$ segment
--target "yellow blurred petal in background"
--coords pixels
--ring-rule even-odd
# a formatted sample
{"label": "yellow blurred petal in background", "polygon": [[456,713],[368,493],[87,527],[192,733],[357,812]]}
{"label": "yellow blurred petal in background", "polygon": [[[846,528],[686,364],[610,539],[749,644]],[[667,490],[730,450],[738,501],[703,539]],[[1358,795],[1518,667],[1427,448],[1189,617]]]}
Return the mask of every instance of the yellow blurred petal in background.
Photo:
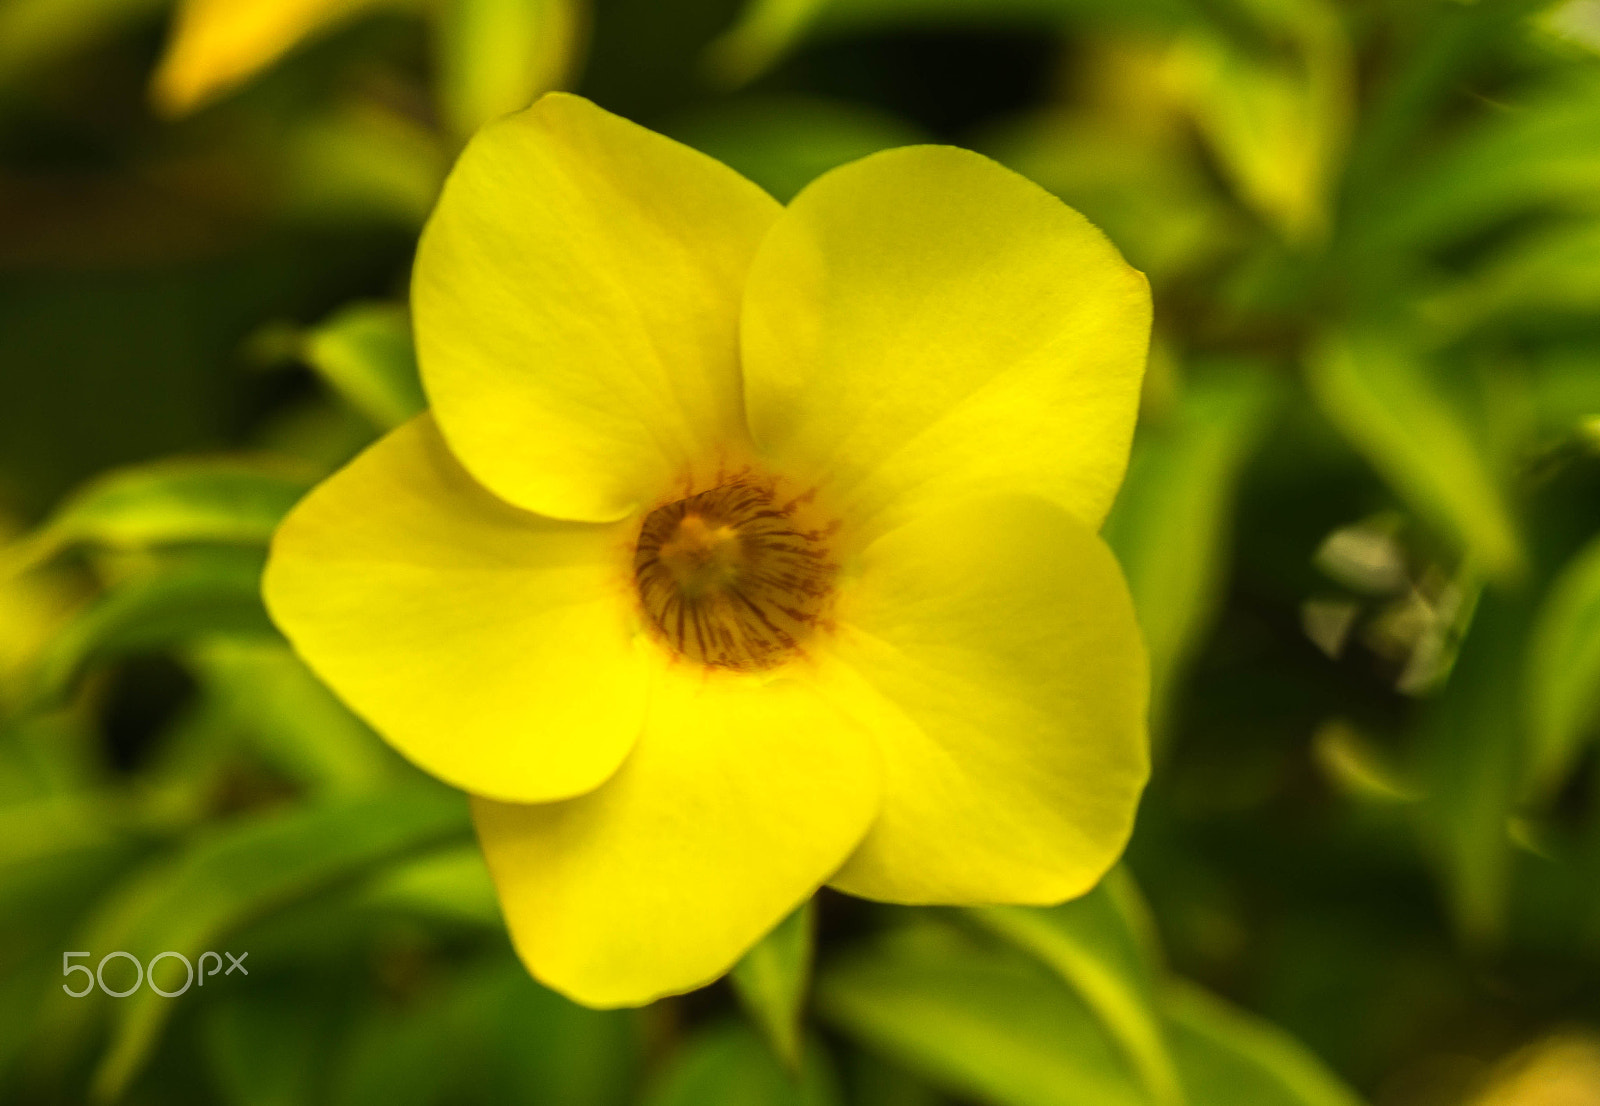
{"label": "yellow blurred petal in background", "polygon": [[170,115],[184,114],[246,80],[274,62],[305,39],[383,1],[376,0],[183,0],[177,10],[168,47],[153,80],[152,96],[158,109]]}
{"label": "yellow blurred petal in background", "polygon": [[9,541],[18,530],[0,513],[0,713],[19,698],[34,662],[45,645],[52,640],[77,598],[73,588],[57,572],[42,570],[21,571],[26,549]]}
{"label": "yellow blurred petal in background", "polygon": [[1600,1038],[1586,1033],[1553,1036],[1522,1049],[1498,1068],[1482,1093],[1471,1100],[1471,1106],[1591,1106],[1600,1101]]}
{"label": "yellow blurred petal in background", "polygon": [[528,106],[542,93],[561,86],[569,75],[583,39],[586,22],[583,0],[180,0],[168,46],[151,86],[156,108],[170,115],[183,115],[252,78],[303,42],[362,13],[382,7],[406,10],[425,9],[433,21],[438,100],[447,130],[464,139],[484,123]]}

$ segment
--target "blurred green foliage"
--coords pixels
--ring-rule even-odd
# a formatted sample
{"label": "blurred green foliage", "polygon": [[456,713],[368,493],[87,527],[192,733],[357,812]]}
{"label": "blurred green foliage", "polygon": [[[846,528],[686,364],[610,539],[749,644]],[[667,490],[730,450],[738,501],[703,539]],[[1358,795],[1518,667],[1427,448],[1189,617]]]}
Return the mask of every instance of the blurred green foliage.
{"label": "blurred green foliage", "polygon": [[[0,1101],[26,1103],[413,1104],[1007,1106],[1507,1106],[1600,1101],[1600,265],[1600,6],[1589,0],[434,0],[367,4],[335,0],[0,0]],[[785,200],[829,167],[887,146],[929,140],[971,145],[1026,173],[1090,216],[1152,280],[1157,334],[1129,476],[1106,532],[1126,569],[1153,656],[1156,769],[1126,863],[1090,896],[1057,908],[911,911],[823,895],[750,955],[726,984],[634,1012],[587,1012],[534,984],[511,953],[461,799],[401,762],[305,670],[266,621],[256,583],[271,528],[308,486],[423,405],[403,303],[410,249],[455,149],[479,122],[559,83],[716,155]],[[248,950],[249,977],[218,974],[176,999],[63,995],[60,956]]]}

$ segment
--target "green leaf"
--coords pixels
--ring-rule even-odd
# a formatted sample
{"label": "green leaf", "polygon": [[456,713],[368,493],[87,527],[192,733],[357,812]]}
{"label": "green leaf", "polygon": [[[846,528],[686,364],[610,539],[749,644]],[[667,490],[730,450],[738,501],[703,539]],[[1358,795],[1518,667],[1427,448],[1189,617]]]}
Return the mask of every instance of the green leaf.
{"label": "green leaf", "polygon": [[[637,1100],[634,1091],[641,1060],[640,1020],[634,1010],[594,1010],[582,1007],[536,983],[508,950],[481,968],[461,973],[442,1003],[450,1014],[445,1036],[430,1043],[449,1052],[435,1066],[449,1071],[441,1104],[460,1102],[462,1085],[482,1086],[486,1102],[560,1104],[564,1106],[616,1106]],[[388,1106],[382,1097],[370,1100]]]}
{"label": "green leaf", "polygon": [[44,703],[64,696],[79,673],[92,663],[137,652],[176,647],[199,638],[221,634],[276,637],[259,596],[259,581],[264,559],[260,551],[218,551],[174,559],[152,574],[138,576],[116,587],[70,620],[40,655],[35,682],[35,698]]}
{"label": "green leaf", "polygon": [[373,98],[342,104],[313,117],[297,119],[265,158],[285,217],[311,224],[391,226],[414,230],[428,217],[451,162],[437,133],[407,113]]}
{"label": "green leaf", "polygon": [[436,1001],[406,1009],[378,1007],[353,1028],[352,1040],[334,1076],[329,1100],[333,1106],[433,1106],[446,1102],[451,1077],[457,1074],[458,1050],[463,1043],[451,1031],[449,1011]]}
{"label": "green leaf", "polygon": [[[1551,0],[1505,0],[1490,4],[1431,4],[1418,6],[1424,20],[1367,95],[1370,101],[1352,150],[1348,180],[1361,215],[1385,213],[1396,207],[1394,169],[1397,164],[1416,162],[1419,148],[1427,148],[1417,138],[1426,125],[1444,113],[1440,110],[1489,55],[1524,36],[1528,17]],[[1472,178],[1456,179],[1446,172],[1433,184],[1474,186]],[[1481,165],[1504,182],[1506,166],[1489,159]],[[1489,126],[1503,125],[1508,117],[1503,115]],[[1447,214],[1439,225],[1448,226],[1453,221]],[[1482,128],[1473,128],[1466,133],[1475,136]]]}
{"label": "green leaf", "polygon": [[1459,286],[1425,303],[1428,317],[1452,336],[1489,324],[1528,326],[1554,315],[1589,316],[1600,310],[1600,219],[1574,225],[1564,225],[1519,239],[1492,257]]}
{"label": "green leaf", "polygon": [[60,993],[63,935],[70,935],[86,909],[146,851],[149,843],[130,836],[100,845],[84,845],[68,833],[28,859],[17,863],[14,855],[0,861],[0,1087],[13,1087],[12,1070],[33,1068],[41,1053],[62,1043],[41,1014],[41,1000]]}
{"label": "green leaf", "polygon": [[8,550],[0,550],[0,572],[24,570],[74,545],[87,544],[127,551],[183,543],[265,544],[284,515],[303,496],[312,482],[308,474],[286,462],[220,458],[197,460],[168,460],[116,470],[96,479],[68,499],[39,529]]}
{"label": "green leaf", "polygon": [[397,910],[423,917],[499,930],[504,925],[496,893],[481,851],[475,841],[431,853],[388,867],[376,875],[360,896],[361,903],[382,909]]}
{"label": "green leaf", "polygon": [[[1161,128],[1143,132],[1127,126],[1115,115],[1055,108],[1005,124],[990,135],[982,150],[1057,195],[1107,234],[1132,265],[1148,275],[1159,290],[1167,279],[1212,263],[1248,234],[1247,222],[1196,162],[1185,133]],[[1133,86],[1150,75],[1157,62],[1126,63],[1116,78]]]}
{"label": "green leaf", "polygon": [[1490,945],[1504,936],[1511,885],[1511,844],[1507,824],[1515,809],[1524,750],[1522,682],[1531,613],[1523,596],[1484,590],[1448,684],[1432,704],[1424,721],[1426,810],[1432,850],[1441,868],[1449,905],[1460,935],[1472,945]]}
{"label": "green leaf", "polygon": [[678,119],[666,129],[672,136],[720,160],[758,184],[781,202],[788,202],[809,182],[832,168],[888,148],[926,142],[928,137],[915,127],[891,115],[860,106],[795,96],[742,97]]}
{"label": "green leaf", "polygon": [[1332,719],[1322,725],[1313,736],[1312,747],[1314,758],[1328,781],[1344,793],[1361,801],[1385,804],[1406,804],[1418,802],[1424,794],[1387,753],[1346,720]]}
{"label": "green leaf", "polygon": [[708,48],[706,59],[708,70],[725,85],[742,85],[769,69],[804,33],[828,4],[828,0],[748,0],[739,22]]}
{"label": "green leaf", "polygon": [[1136,894],[1126,873],[1118,868],[1087,895],[1055,907],[996,906],[971,908],[966,912],[984,926],[1045,963],[1079,994],[1121,1049],[1154,1106],[1175,1106],[1184,1102],[1184,1094],[1164,1035],[1156,999],[1156,967],[1142,942],[1132,900]]}
{"label": "green leaf", "polygon": [[165,7],[170,0],[10,0],[0,6],[0,84],[12,84],[75,50],[111,36],[131,25],[145,21]]}
{"label": "green leaf", "polygon": [[466,138],[491,119],[525,108],[541,94],[564,83],[572,69],[582,30],[583,17],[577,0],[447,0],[440,12],[438,93],[444,118],[454,134]]}
{"label": "green leaf", "polygon": [[421,412],[427,405],[417,369],[408,313],[402,306],[385,303],[358,303],[346,307],[306,334],[303,357],[341,396],[380,429],[391,429]]}
{"label": "green leaf", "polygon": [[[124,949],[146,964],[159,952],[173,950],[195,962],[203,951],[224,949],[229,935],[248,921],[367,871],[386,860],[470,833],[465,801],[459,794],[431,786],[412,786],[378,795],[252,817],[228,824],[169,863],[147,871],[106,906],[90,949]],[[145,986],[131,996],[114,1002],[112,1041],[94,1076],[94,1092],[100,1100],[116,1099],[143,1065],[174,1005]],[[224,978],[218,975],[201,986],[216,986]],[[173,990],[176,979],[163,984]]]}
{"label": "green leaf", "polygon": [[13,865],[113,842],[128,822],[126,812],[106,795],[85,792],[50,796],[0,807],[0,871]]}
{"label": "green leaf", "polygon": [[0,978],[0,1081],[10,1081],[13,1069],[26,1048],[31,1027],[30,1020],[38,1001],[38,994],[53,983],[47,969],[41,970],[40,962],[30,964],[7,965],[9,970]]}
{"label": "green leaf", "polygon": [[1190,34],[1174,43],[1171,78],[1240,197],[1292,242],[1321,239],[1328,230],[1330,188],[1340,163],[1353,110],[1350,50],[1337,11],[1318,0],[1248,5],[1269,31],[1282,33],[1298,47],[1286,58],[1257,54],[1220,35]]}
{"label": "green leaf", "polygon": [[1361,1106],[1361,1100],[1300,1043],[1275,1025],[1245,1013],[1192,984],[1175,980],[1165,991],[1164,1007],[1175,1054],[1193,1106]]}
{"label": "green leaf", "polygon": [[499,974],[499,982],[488,987],[490,1001],[480,1008],[486,1023],[477,1034],[489,1043],[491,1054],[487,1063],[497,1069],[506,1091],[490,1101],[559,1104],[563,1106],[617,1106],[638,1101],[636,1084],[643,1057],[641,1023],[634,1010],[594,1010],[582,1007],[534,982],[520,962],[512,961]]}
{"label": "green leaf", "polygon": [[870,1051],[852,1050],[848,1057],[848,1084],[854,1093],[851,1101],[866,1106],[947,1106],[947,1100],[943,1094],[900,1066],[892,1064]]}
{"label": "green leaf", "polygon": [[797,1077],[776,1063],[768,1046],[748,1027],[735,1023],[702,1033],[675,1056],[672,1066],[645,1100],[646,1106],[838,1106],[840,1098],[832,1076],[819,1052],[810,1051]]}
{"label": "green leaf", "polygon": [[288,986],[261,981],[246,991],[237,991],[208,1006],[201,1030],[211,1073],[229,1106],[298,1106],[315,1098],[318,1078],[338,1029],[339,1009],[326,1001],[324,996],[297,992]]}
{"label": "green leaf", "polygon": [[102,738],[82,711],[69,710],[24,714],[10,720],[0,719],[0,812],[11,804],[45,798],[76,799],[103,782]]}
{"label": "green leaf", "polygon": [[[1356,230],[1368,252],[1411,253],[1462,238],[1529,209],[1546,207],[1592,213],[1600,204],[1600,79],[1587,67],[1572,78],[1520,96],[1513,108],[1486,117],[1437,154],[1424,159],[1400,180],[1376,177],[1366,191]],[[1531,4],[1521,0],[1514,4],[1466,6],[1457,17],[1465,23],[1477,19],[1484,31],[1506,35],[1506,22],[1517,20]],[[1436,93],[1448,92],[1457,78],[1451,73],[1435,73]]]}
{"label": "green leaf", "polygon": [[781,58],[811,34],[958,22],[986,27],[1051,25],[1071,19],[1096,18],[1129,22],[1141,28],[1199,24],[1204,18],[1200,6],[1188,0],[987,0],[981,4],[968,0],[748,0],[737,23],[709,46],[705,60],[710,77],[725,85],[743,85],[769,70]]}
{"label": "green leaf", "polygon": [[1219,606],[1225,575],[1230,523],[1239,476],[1263,432],[1279,394],[1265,373],[1243,364],[1200,374],[1186,383],[1176,406],[1166,417],[1146,420],[1136,439],[1125,483],[1104,531],[1126,574],[1150,655],[1152,687],[1152,732],[1163,735],[1172,694],[1184,668]]}
{"label": "green leaf", "polygon": [[1547,591],[1532,628],[1525,669],[1527,722],[1529,745],[1522,778],[1524,791],[1544,799],[1557,789],[1574,766],[1586,742],[1594,737],[1600,709],[1600,541],[1597,537],[1568,562]]}
{"label": "green leaf", "polygon": [[1487,452],[1463,417],[1430,378],[1420,355],[1389,334],[1366,330],[1325,342],[1313,355],[1307,369],[1307,381],[1322,410],[1366,458],[1416,510],[1462,544],[1490,576],[1513,579],[1523,567],[1521,542],[1505,495],[1492,472]]}
{"label": "green leaf", "polygon": [[204,694],[227,722],[248,736],[259,755],[286,774],[319,792],[355,792],[369,790],[394,777],[399,763],[374,732],[347,709],[284,644],[273,640],[217,637],[202,641],[186,652],[187,663],[200,679]]}
{"label": "green leaf", "polygon": [[888,935],[863,951],[828,964],[817,980],[817,1008],[838,1029],[954,1092],[1004,1106],[1144,1106],[1144,1094],[1088,1004],[1041,965],[1006,949],[990,949],[950,927],[928,924]]}
{"label": "green leaf", "polygon": [[1580,431],[1592,437],[1592,428],[1600,413],[1600,351],[1579,345],[1571,348],[1553,348],[1539,351],[1530,383],[1535,417],[1538,431],[1555,439],[1564,439]]}
{"label": "green leaf", "polygon": [[[33,555],[25,542],[11,547],[0,544],[0,732],[26,693],[31,671],[39,653],[77,606],[86,598],[84,582],[67,572],[47,569],[12,571]],[[0,742],[0,793],[5,790],[6,752]],[[0,515],[0,543],[10,537],[3,515]]]}
{"label": "green leaf", "polygon": [[329,1106],[452,1106],[462,1102],[533,1103],[566,1106],[619,1106],[630,1100],[640,1060],[638,1020],[633,1011],[599,1011],[583,1008],[536,984],[507,949],[505,955],[472,967],[454,966],[404,1004],[381,1003],[361,1013],[333,1073]]}
{"label": "green leaf", "polygon": [[799,1071],[802,1055],[802,1016],[809,983],[813,957],[814,927],[812,902],[807,900],[743,957],[731,972],[730,980],[740,999],[764,1033],[779,1058],[790,1071]]}

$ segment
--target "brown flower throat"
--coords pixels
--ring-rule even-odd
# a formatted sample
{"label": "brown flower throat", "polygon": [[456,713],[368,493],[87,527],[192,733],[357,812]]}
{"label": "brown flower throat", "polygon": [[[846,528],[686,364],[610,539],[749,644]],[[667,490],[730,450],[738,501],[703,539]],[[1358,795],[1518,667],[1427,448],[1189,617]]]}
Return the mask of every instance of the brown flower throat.
{"label": "brown flower throat", "polygon": [[827,542],[832,526],[809,527],[809,495],[781,502],[775,485],[746,475],[655,509],[644,518],[634,557],[635,580],[641,605],[657,635],[681,657],[709,666],[749,671],[773,668],[796,653],[825,615],[837,568],[830,559]]}

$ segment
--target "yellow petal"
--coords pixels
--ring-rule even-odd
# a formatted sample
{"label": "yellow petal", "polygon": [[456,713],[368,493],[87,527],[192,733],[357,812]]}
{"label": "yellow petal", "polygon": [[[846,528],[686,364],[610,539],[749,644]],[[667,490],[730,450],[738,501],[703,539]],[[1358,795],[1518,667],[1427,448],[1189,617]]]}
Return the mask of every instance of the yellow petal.
{"label": "yellow petal", "polygon": [[1044,495],[1096,527],[1108,510],[1126,464],[1148,341],[1151,307],[1146,282],[1086,220],[1037,186],[982,156],[955,148],[924,146],[887,151],[834,170],[815,181],[790,204],[765,241],[750,273],[743,338],[749,423],[757,447],[779,467],[830,485],[830,499],[868,535],[925,510],[927,502],[1001,491]]}
{"label": "yellow petal", "polygon": [[514,942],[532,974],[573,999],[594,1006],[636,1005],[703,985],[727,971],[747,949],[825,881],[858,842],[878,807],[878,764],[872,742],[799,681],[696,674],[680,669],[665,674],[653,698],[645,734],[618,774],[594,793],[562,803],[529,806],[475,801],[475,822]]}
{"label": "yellow petal", "polygon": [[414,269],[413,308],[422,377],[445,437],[473,476],[508,501],[553,517],[610,521],[683,481],[695,464],[716,465],[720,452],[743,441],[737,342],[739,300],[750,259],[780,208],[769,196],[728,168],[693,150],[612,115],[575,96],[551,93],[526,111],[486,126],[464,151],[423,234]]}
{"label": "yellow petal", "polygon": [[263,587],[271,616],[310,666],[396,748],[428,772],[465,789],[514,801],[543,801],[585,793],[612,775],[631,747],[643,721],[652,661],[637,648],[629,566],[631,539],[624,527],[556,522],[509,507],[478,486],[450,454],[429,415],[403,424],[317,488],[287,518],[275,536]]}
{"label": "yellow petal", "polygon": [[303,39],[366,8],[374,7],[380,0],[183,0],[176,13],[172,36],[153,80],[152,94],[159,108],[170,114],[181,114],[242,82],[278,59]]}
{"label": "yellow petal", "polygon": [[906,903],[1058,902],[1088,890],[1114,862],[1126,843],[1149,765],[1146,725],[1147,667],[1128,592],[1112,554],[1095,534],[1056,505],[1030,496],[974,500],[923,517],[877,540],[865,553],[856,586],[841,598],[831,689],[839,704],[873,727],[884,755],[885,793],[882,816],[831,885],[863,897]]}

